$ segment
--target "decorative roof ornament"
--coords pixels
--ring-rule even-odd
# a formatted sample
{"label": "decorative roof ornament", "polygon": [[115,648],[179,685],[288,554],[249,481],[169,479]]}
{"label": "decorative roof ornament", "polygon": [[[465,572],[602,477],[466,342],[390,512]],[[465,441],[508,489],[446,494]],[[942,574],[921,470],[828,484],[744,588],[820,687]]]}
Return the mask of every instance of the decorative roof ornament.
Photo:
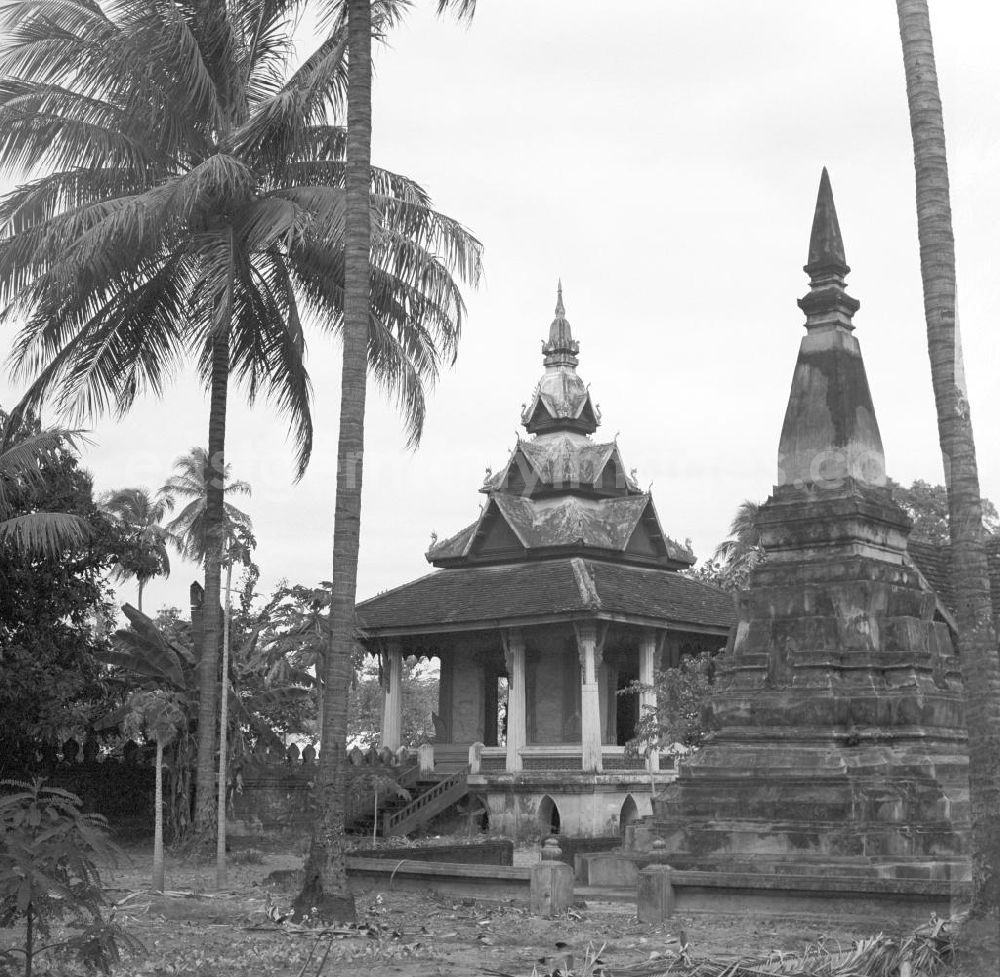
{"label": "decorative roof ornament", "polygon": [[542,343],[545,371],[534,392],[529,404],[522,408],[521,419],[529,433],[538,435],[571,431],[585,435],[592,434],[600,424],[600,415],[591,400],[588,388],[576,372],[578,361],[579,343],[573,339],[570,323],[566,320],[561,278],[558,283],[554,318],[550,327],[548,340]]}
{"label": "decorative roof ornament", "polygon": [[545,366],[565,366],[576,367],[578,363],[579,343],[573,339],[570,324],[565,316],[561,279],[557,286],[557,299],[555,309],[555,317],[550,325],[549,338],[542,346]]}
{"label": "decorative roof ornament", "polygon": [[806,327],[810,332],[817,329],[840,327],[849,330],[854,330],[852,318],[860,306],[860,302],[846,293],[845,277],[851,271],[846,261],[844,246],[827,169],[823,167],[811,231],[807,264],[802,268],[810,277],[810,292],[797,302],[807,317]]}

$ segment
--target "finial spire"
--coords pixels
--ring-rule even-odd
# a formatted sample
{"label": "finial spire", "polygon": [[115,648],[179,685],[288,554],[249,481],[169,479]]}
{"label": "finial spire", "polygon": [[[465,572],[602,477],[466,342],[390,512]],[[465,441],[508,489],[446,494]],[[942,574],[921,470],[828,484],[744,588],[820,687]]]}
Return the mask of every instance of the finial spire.
{"label": "finial spire", "polygon": [[576,357],[579,351],[579,343],[573,339],[570,324],[565,317],[561,277],[557,286],[557,300],[555,310],[555,317],[550,326],[548,341],[543,344],[542,348],[545,366],[562,366],[575,367],[578,361]]}
{"label": "finial spire", "polygon": [[845,251],[828,172],[824,166],[821,176],[810,237],[808,261],[803,270],[810,276],[810,292],[797,303],[807,316],[806,329],[811,330],[823,327],[839,327],[849,331],[855,329],[851,319],[861,304],[846,292],[845,277],[851,270],[846,262]]}
{"label": "finial spire", "polygon": [[822,272],[838,272],[841,277],[846,276],[850,269],[846,262],[845,251],[838,219],[834,203],[831,183],[825,166],[822,171],[809,244],[808,262],[803,269],[815,279]]}

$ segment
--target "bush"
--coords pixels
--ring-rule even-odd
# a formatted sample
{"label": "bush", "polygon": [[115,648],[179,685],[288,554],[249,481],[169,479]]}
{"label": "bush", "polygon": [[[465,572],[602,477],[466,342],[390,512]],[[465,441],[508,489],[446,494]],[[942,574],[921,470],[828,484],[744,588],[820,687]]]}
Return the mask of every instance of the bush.
{"label": "bush", "polygon": [[[106,903],[96,859],[113,859],[118,850],[108,841],[106,820],[100,815],[82,813],[80,798],[56,787],[45,787],[42,778],[29,783],[11,780],[0,781],[0,787],[15,791],[0,796],[0,927],[24,924],[24,946],[0,952],[0,963],[10,964],[23,955],[25,977],[30,977],[37,954],[46,953],[65,961],[74,960],[84,968],[109,973],[111,964],[119,959],[119,942],[139,950],[142,946],[124,933],[111,917],[105,919],[102,910]],[[52,921],[61,919],[78,932],[39,947],[37,941],[50,938]]]}
{"label": "bush", "polygon": [[[705,709],[715,677],[715,654],[703,652],[697,655],[682,658],[678,667],[657,671],[652,688],[656,693],[657,709],[641,716],[637,726],[636,737],[627,744],[627,751],[634,755],[655,747],[664,755],[683,756],[700,747],[707,733]],[[634,682],[631,687],[619,694],[635,694],[647,688]]]}

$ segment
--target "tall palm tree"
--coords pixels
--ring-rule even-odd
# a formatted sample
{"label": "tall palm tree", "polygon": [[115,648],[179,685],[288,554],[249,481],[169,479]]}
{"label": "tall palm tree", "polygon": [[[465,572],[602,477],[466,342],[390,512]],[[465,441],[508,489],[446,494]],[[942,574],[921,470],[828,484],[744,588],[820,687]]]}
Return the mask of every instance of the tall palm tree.
{"label": "tall palm tree", "polygon": [[[4,316],[25,321],[12,353],[18,377],[32,380],[25,406],[54,393],[57,408],[90,415],[109,409],[122,413],[144,392],[160,393],[185,356],[194,356],[210,395],[207,452],[212,471],[206,499],[205,602],[219,606],[224,529],[225,442],[229,379],[234,375],[253,401],[262,392],[290,419],[299,475],[309,459],[312,437],[302,317],[312,317],[335,333],[343,326],[344,290],[345,135],[332,114],[343,102],[346,31],[338,27],[290,77],[284,75],[300,0],[252,0],[238,5],[215,0],[180,7],[165,0],[103,6],[101,0],[15,0],[0,12],[0,167],[33,177],[0,201],[0,300]],[[423,414],[423,384],[436,377],[440,356],[453,351],[464,306],[451,270],[466,278],[478,269],[479,243],[458,223],[433,211],[425,193],[408,179],[376,169],[368,174],[375,243],[366,331],[368,364],[406,409],[412,439],[418,436]],[[220,629],[215,615],[207,615],[201,689],[206,716],[215,713]],[[214,754],[199,748],[197,825],[205,830],[213,819]]]}
{"label": "tall palm tree", "polygon": [[[373,28],[380,34],[394,22],[407,4],[401,0],[332,0],[328,6],[337,22],[346,26],[348,49],[344,311],[342,375],[332,561],[333,565],[328,652],[325,663],[322,744],[318,774],[321,816],[315,826],[305,867],[303,887],[294,904],[300,917],[315,908],[327,919],[354,919],[354,903],[347,886],[344,852],[344,795],[349,681],[354,640],[357,568],[360,539],[367,368],[365,349],[368,341],[373,265],[379,261],[380,243],[372,231],[369,175],[371,166],[371,43]],[[472,17],[476,0],[438,0],[438,13],[452,7],[462,16]]]}
{"label": "tall palm tree", "polygon": [[918,232],[928,347],[949,506],[951,569],[957,608],[959,658],[965,687],[968,736],[974,896],[972,904],[977,915],[997,917],[1000,912],[1000,746],[1000,660],[993,623],[975,447],[957,324],[955,255],[944,128],[927,2],[923,0],[897,0],[915,164]]}
{"label": "tall palm tree", "polygon": [[171,534],[162,524],[166,514],[173,509],[173,500],[168,496],[153,497],[146,488],[136,487],[108,491],[100,501],[101,508],[115,518],[122,526],[136,550],[136,560],[120,562],[115,575],[120,579],[135,578],[138,586],[137,607],[141,612],[144,588],[149,581],[158,575],[169,576],[170,564],[167,546],[171,539]]}

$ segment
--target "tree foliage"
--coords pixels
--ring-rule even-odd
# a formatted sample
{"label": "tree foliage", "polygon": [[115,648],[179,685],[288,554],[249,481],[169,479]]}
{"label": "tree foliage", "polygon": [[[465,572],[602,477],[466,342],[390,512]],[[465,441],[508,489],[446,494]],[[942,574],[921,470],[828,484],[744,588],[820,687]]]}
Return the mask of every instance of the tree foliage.
{"label": "tree foliage", "polygon": [[[130,625],[115,632],[112,648],[100,654],[103,661],[114,667],[108,683],[120,687],[123,704],[106,715],[102,724],[106,729],[121,725],[133,733],[145,731],[151,740],[160,740],[167,749],[167,830],[175,839],[186,834],[192,813],[191,774],[196,748],[199,684],[192,626],[174,609],[161,613],[156,621],[126,604],[123,609]],[[267,609],[247,620],[238,613],[233,616],[233,648],[229,676],[231,710],[229,727],[230,761],[233,766],[258,744],[282,744],[282,733],[303,733],[308,715],[307,706],[312,679],[308,674],[293,669],[274,671],[260,651],[257,643],[268,614]]]}
{"label": "tree foliage", "polygon": [[46,509],[38,492],[45,486],[46,466],[57,460],[61,453],[73,450],[77,432],[60,429],[42,430],[32,415],[11,418],[0,409],[0,546],[26,558],[41,556],[57,557],[63,550],[79,547],[87,541],[88,525],[78,514]]}
{"label": "tree foliage", "polygon": [[[247,481],[232,479],[231,465],[227,463],[221,473],[216,473],[206,450],[194,446],[189,452],[174,461],[174,471],[160,490],[160,497],[169,501],[171,511],[180,504],[180,509],[166,527],[169,538],[183,556],[195,562],[202,563],[208,550],[208,485],[211,480],[221,477],[224,495],[250,496],[251,488]],[[248,534],[251,529],[251,516],[227,500],[224,504],[224,549],[228,549],[240,532]]]}
{"label": "tree foliage", "polygon": [[142,595],[146,584],[156,576],[169,576],[170,564],[167,546],[173,541],[171,533],[162,523],[166,515],[173,507],[173,499],[161,494],[154,496],[144,487],[132,487],[107,492],[101,498],[100,507],[117,520],[123,534],[130,541],[130,553],[118,561],[114,576],[122,581],[133,577],[138,582],[138,608],[142,611]]}
{"label": "tree foliage", "polygon": [[[761,503],[746,499],[739,507],[730,526],[730,536],[716,547],[712,557],[684,574],[730,591],[745,589],[752,570],[767,557],[756,526],[756,517]],[[942,546],[950,544],[948,490],[942,485],[933,485],[918,478],[907,488],[889,478],[888,483],[895,499],[914,523],[909,538]],[[990,536],[1000,532],[1000,516],[992,500],[982,498],[983,527]]]}
{"label": "tree foliage", "polygon": [[[415,747],[430,740],[433,734],[432,712],[437,708],[438,674],[425,662],[412,658],[403,660],[401,688],[403,705],[401,731],[401,745]],[[369,657],[356,673],[350,696],[348,723],[348,743],[366,749],[379,743],[382,725],[384,696],[379,673],[379,665],[375,658]]]}
{"label": "tree foliage", "polygon": [[[648,710],[639,718],[635,737],[628,745],[629,751],[644,752],[651,748],[657,749],[664,755],[683,755],[700,746],[708,730],[705,723],[705,706],[714,681],[716,666],[714,653],[704,652],[697,655],[683,657],[677,667],[661,670],[655,674],[652,688],[656,693],[657,706],[655,711]],[[637,682],[624,694],[636,694],[646,688]]]}
{"label": "tree foliage", "polygon": [[27,553],[15,545],[0,543],[0,716],[0,763],[15,768],[31,759],[42,744],[58,742],[86,727],[111,691],[105,686],[97,653],[107,648],[106,622],[112,613],[112,593],[105,581],[110,570],[134,554],[132,543],[94,502],[91,476],[80,468],[77,457],[65,442],[36,458],[37,470],[30,479],[7,481],[4,495],[11,517],[58,511],[78,521],[83,528],[82,540],[45,554]]}
{"label": "tree foliage", "polygon": [[[921,479],[916,480],[907,488],[890,479],[889,483],[895,500],[904,510],[913,522],[911,538],[944,546],[950,542],[948,493],[944,485],[933,485]],[[1000,515],[992,501],[983,497],[982,502],[983,526],[987,533],[994,535],[1000,532]]]}

